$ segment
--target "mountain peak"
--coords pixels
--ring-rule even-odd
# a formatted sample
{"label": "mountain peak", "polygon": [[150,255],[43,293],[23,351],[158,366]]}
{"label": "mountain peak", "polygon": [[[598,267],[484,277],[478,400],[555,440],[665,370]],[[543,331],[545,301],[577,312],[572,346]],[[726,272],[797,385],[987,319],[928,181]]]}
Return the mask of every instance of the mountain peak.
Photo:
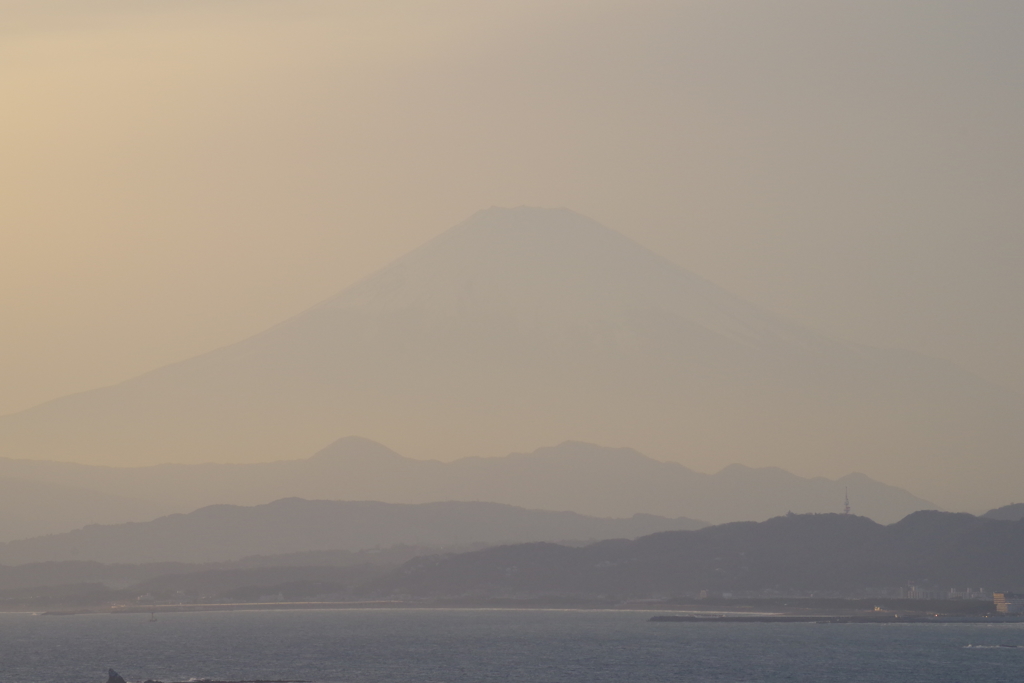
{"label": "mountain peak", "polygon": [[318,451],[307,459],[320,461],[333,460],[351,460],[356,459],[385,461],[383,460],[398,461],[406,460],[406,458],[393,450],[375,441],[358,436],[353,435],[340,438]]}
{"label": "mountain peak", "polygon": [[475,304],[504,305],[524,312],[584,305],[591,306],[617,298],[648,299],[668,284],[668,280],[689,281],[696,280],[674,265],[621,234],[568,209],[548,209],[532,207],[492,208],[479,212],[416,249],[389,266],[322,304],[328,308],[364,308],[418,306],[456,310]]}
{"label": "mountain peak", "polygon": [[[459,328],[440,331],[444,336],[477,334],[527,337],[521,341],[547,347],[559,342],[637,347],[649,344],[715,344],[771,351],[796,345],[803,349],[825,346],[826,342],[739,299],[623,235],[571,210],[526,207],[490,208],[477,213],[388,266],[318,306],[298,320],[353,313],[380,321],[404,315],[401,325],[422,324],[433,317],[434,322]],[[493,339],[476,339],[484,346]]]}

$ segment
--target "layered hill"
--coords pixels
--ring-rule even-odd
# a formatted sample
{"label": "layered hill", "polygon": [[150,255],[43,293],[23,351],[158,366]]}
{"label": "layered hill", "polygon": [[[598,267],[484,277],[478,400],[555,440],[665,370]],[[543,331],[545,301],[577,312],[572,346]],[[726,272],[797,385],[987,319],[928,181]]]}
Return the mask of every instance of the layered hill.
{"label": "layered hill", "polygon": [[986,518],[1002,520],[1017,521],[1024,519],[1024,503],[1015,503],[990,510],[982,516]]}
{"label": "layered hill", "polygon": [[[22,485],[0,501],[0,541],[75,529],[85,524],[148,520],[169,512],[186,512],[217,503],[256,505],[287,497],[332,500],[373,500],[395,503],[421,503],[459,500],[495,502],[542,510],[571,511],[592,516],[620,518],[640,514],[699,519],[714,523],[743,520],[762,520],[788,512],[839,512],[848,492],[855,511],[884,523],[893,522],[914,511],[936,506],[903,490],[854,474],[836,480],[801,478],[776,468],[750,468],[734,464],[713,475],[696,472],[676,463],[656,461],[633,450],[574,442],[496,458],[466,458],[447,463],[406,458],[375,442],[351,437],[341,439],[307,459],[251,464],[166,465],[130,468],[103,467],[44,461],[0,459],[0,477],[16,478]],[[77,501],[86,494],[108,506],[91,508]]]}
{"label": "layered hill", "polygon": [[192,513],[171,515],[148,522],[113,525],[91,525],[72,532],[0,544],[0,565],[69,561],[91,561],[107,563],[222,562],[254,556],[333,550],[356,551],[399,545],[436,547],[533,541],[576,542],[610,538],[633,538],[661,530],[701,528],[705,523],[684,518],[672,519],[641,514],[625,519],[602,519],[572,513],[531,510],[493,503],[454,502],[407,505],[360,501],[313,501],[293,498],[253,507],[218,505],[202,508]]}
{"label": "layered hill", "polygon": [[566,210],[521,208],[485,210],[328,301],[247,340],[110,387],[62,398],[0,420],[0,456],[107,464],[174,462],[256,462],[301,457],[348,433],[382,440],[415,457],[448,460],[475,455],[497,455],[570,439],[631,446],[657,457],[712,472],[734,462],[836,476],[854,469],[918,492],[946,508],[983,510],[1011,497],[1024,471],[1024,397],[979,381],[947,364],[912,354],[836,343],[766,313],[587,218]]}
{"label": "layered hill", "polygon": [[692,531],[660,533],[634,540],[611,540],[579,548],[544,543],[504,546],[462,554],[416,558],[376,587],[381,595],[508,597],[560,596],[640,598],[696,595],[700,590],[753,592],[776,591],[781,594],[812,591],[852,594],[915,584],[933,590],[972,586],[998,590],[1024,590],[1024,522],[999,521],[960,514],[924,511],[913,514],[895,524],[884,526],[854,515],[792,515],[755,523],[734,523]]}

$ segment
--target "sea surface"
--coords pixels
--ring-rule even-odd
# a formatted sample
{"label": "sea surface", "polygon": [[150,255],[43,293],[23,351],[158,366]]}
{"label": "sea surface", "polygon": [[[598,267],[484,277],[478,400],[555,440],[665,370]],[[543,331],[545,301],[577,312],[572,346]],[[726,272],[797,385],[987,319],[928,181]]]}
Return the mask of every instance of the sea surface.
{"label": "sea surface", "polygon": [[317,682],[617,682],[703,681],[872,682],[1024,682],[1024,624],[708,624],[648,622],[651,613],[634,611],[369,609],[326,611],[249,611],[161,614],[151,623],[148,614],[105,614],[70,616],[0,614],[0,683],[105,683],[109,666],[129,680],[186,681],[190,679],[300,679]]}

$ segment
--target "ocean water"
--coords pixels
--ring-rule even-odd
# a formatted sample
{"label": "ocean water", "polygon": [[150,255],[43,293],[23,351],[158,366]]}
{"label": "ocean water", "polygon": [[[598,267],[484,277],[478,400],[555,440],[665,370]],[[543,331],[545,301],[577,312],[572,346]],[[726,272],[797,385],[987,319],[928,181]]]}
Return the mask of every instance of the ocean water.
{"label": "ocean water", "polygon": [[1009,624],[705,624],[648,622],[651,613],[623,611],[378,609],[323,611],[252,611],[162,614],[151,624],[148,614],[53,616],[0,613],[0,683],[105,683],[107,667],[115,668],[128,680],[186,681],[193,678],[248,679],[301,679],[318,682],[631,682],[691,681],[884,682],[991,682],[1024,680],[1024,626]]}

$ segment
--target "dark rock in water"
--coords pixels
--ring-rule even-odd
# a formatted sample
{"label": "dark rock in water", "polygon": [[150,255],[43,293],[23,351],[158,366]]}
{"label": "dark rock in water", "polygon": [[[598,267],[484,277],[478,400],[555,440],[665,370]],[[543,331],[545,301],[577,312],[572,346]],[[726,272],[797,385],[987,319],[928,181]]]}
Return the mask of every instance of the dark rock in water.
{"label": "dark rock in water", "polygon": [[125,679],[112,669],[108,669],[108,683],[126,683]]}

